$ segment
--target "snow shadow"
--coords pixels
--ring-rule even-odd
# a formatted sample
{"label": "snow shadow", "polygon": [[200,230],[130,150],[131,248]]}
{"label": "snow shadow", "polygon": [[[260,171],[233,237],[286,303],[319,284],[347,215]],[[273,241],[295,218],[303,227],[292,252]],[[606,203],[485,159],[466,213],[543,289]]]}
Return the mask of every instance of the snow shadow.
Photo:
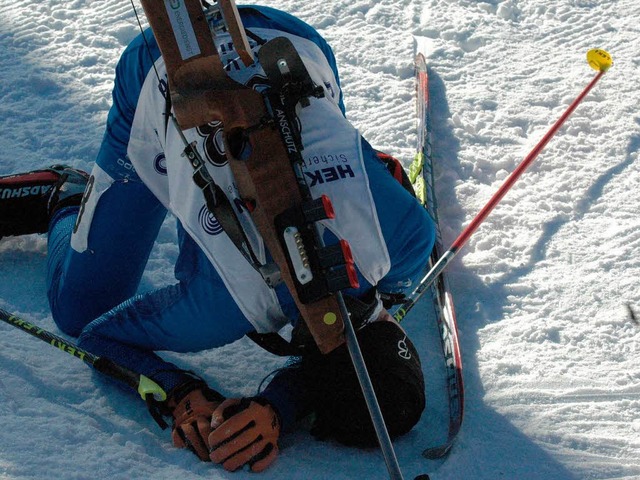
{"label": "snow shadow", "polygon": [[[41,240],[34,236],[24,239],[0,239],[0,280],[0,305],[5,304],[4,308],[12,312],[14,309],[48,315],[49,307],[46,295],[46,253],[37,245]],[[36,247],[36,251],[30,250]]]}
{"label": "snow shadow", "polygon": [[[503,319],[503,310],[507,302],[508,291],[501,285],[487,285],[472,271],[467,269],[458,258],[453,263],[449,272],[450,283],[454,292],[463,361],[463,370],[465,381],[465,418],[460,435],[448,459],[443,462],[426,461],[430,466],[433,480],[465,478],[484,479],[504,478],[569,480],[578,477],[540,446],[484,401],[485,392],[479,370],[477,355],[481,347],[477,333],[484,325]],[[455,237],[464,227],[460,219],[464,218],[462,208],[455,199],[456,175],[446,173],[458,171],[460,167],[458,157],[460,145],[451,128],[452,113],[449,109],[444,81],[430,68],[429,73],[433,136],[432,142],[436,175],[436,191],[438,198],[449,200],[445,206],[440,200],[439,210],[444,239],[444,249],[448,248]],[[552,222],[544,227],[539,242],[542,249],[560,226]],[[526,267],[511,275],[515,276],[526,274]],[[529,269],[537,259],[531,259]]]}
{"label": "snow shadow", "polygon": [[[492,286],[493,294],[497,296],[501,295],[504,285],[508,285],[529,274],[538,262],[546,259],[549,243],[563,226],[581,220],[602,195],[606,186],[612,182],[634,162],[634,153],[640,152],[640,134],[635,134],[630,139],[626,151],[626,155],[622,160],[605,171],[598,177],[594,181],[574,207],[574,214],[570,216],[564,216],[548,221],[541,226],[541,231],[538,239],[531,249],[531,255],[528,261],[520,267],[514,269],[498,283]],[[640,117],[634,119],[635,123],[640,125]]]}

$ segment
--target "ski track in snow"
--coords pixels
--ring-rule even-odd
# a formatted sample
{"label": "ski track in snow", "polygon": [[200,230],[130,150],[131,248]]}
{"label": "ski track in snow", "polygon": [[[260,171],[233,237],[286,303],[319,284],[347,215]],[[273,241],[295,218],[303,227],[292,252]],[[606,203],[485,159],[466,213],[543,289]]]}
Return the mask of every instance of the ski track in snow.
{"label": "ski track in snow", "polygon": [[[467,390],[466,418],[459,438],[446,462],[421,459],[420,451],[445,435],[438,355],[432,351],[430,306],[424,301],[404,323],[423,353],[431,403],[416,430],[394,443],[405,478],[428,472],[433,479],[640,479],[640,327],[631,322],[626,305],[640,310],[640,216],[638,152],[640,148],[640,4],[635,0],[500,0],[297,1],[259,2],[291,12],[318,28],[335,49],[350,119],[373,145],[410,161],[415,139],[413,113],[413,35],[428,49],[440,215],[447,247],[592,78],[584,57],[589,48],[605,48],[616,62],[473,238],[448,272],[455,292]],[[79,362],[5,325],[0,352],[0,479],[258,478],[246,472],[227,473],[171,446],[168,433],[158,430],[139,400],[110,386]],[[88,170],[98,150],[109,105],[114,66],[123,48],[139,32],[128,1],[52,0],[45,2],[0,0],[0,174],[14,173],[62,162]],[[283,438],[280,459],[261,479],[320,479],[388,478],[378,451],[360,451],[314,441],[304,430]],[[45,299],[46,238],[34,236],[0,241],[0,306],[57,333]],[[221,350],[171,358],[197,371],[225,393],[251,395],[262,378],[281,363],[242,340]],[[173,220],[166,221],[142,282],[145,290],[170,283],[176,251]]]}

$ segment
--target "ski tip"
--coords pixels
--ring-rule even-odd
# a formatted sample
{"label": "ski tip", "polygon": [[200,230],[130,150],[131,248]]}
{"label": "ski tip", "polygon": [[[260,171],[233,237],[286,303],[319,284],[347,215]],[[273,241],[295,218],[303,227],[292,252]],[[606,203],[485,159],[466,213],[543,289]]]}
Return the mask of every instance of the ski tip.
{"label": "ski tip", "polygon": [[432,53],[435,49],[435,44],[433,39],[428,37],[423,36],[413,35],[414,44],[415,52],[423,54],[426,58],[431,51]]}
{"label": "ski tip", "polygon": [[607,51],[600,49],[592,49],[587,52],[587,61],[590,67],[597,71],[606,72],[613,65],[613,61],[611,55]]}

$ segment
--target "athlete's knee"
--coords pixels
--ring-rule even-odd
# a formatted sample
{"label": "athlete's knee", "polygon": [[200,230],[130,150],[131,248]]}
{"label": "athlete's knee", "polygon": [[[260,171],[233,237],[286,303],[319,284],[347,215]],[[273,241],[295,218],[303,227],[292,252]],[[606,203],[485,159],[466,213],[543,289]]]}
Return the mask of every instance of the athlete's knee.
{"label": "athlete's knee", "polygon": [[85,327],[91,322],[108,310],[105,306],[97,305],[97,302],[91,300],[91,296],[70,289],[60,285],[52,285],[48,292],[50,309],[54,321],[60,330],[66,334],[71,336],[78,337]]}
{"label": "athlete's knee", "polygon": [[75,337],[79,336],[83,329],[92,319],[84,315],[76,308],[70,308],[62,303],[51,304],[51,310],[54,321],[60,330],[66,334]]}
{"label": "athlete's knee", "polygon": [[57,326],[66,334],[72,336],[77,337],[88,324],[107,309],[106,306],[101,305],[96,297],[85,291],[79,291],[71,286],[72,281],[65,281],[65,275],[61,272],[53,272],[49,275],[49,279],[47,295],[53,319]]}

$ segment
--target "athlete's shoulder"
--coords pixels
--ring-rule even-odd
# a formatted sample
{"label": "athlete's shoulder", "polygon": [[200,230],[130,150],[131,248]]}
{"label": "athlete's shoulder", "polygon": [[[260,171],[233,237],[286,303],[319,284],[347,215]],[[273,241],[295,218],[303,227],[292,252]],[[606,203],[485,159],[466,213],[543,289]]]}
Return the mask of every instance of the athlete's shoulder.
{"label": "athlete's shoulder", "polygon": [[[248,29],[255,28],[266,28],[276,30],[307,39],[317,45],[324,55],[329,65],[333,72],[337,86],[340,87],[340,79],[336,60],[332,49],[321,34],[313,27],[302,20],[286,12],[269,7],[261,6],[240,6],[238,7],[242,17],[244,27]],[[340,107],[344,114],[344,106],[342,98],[342,92],[340,91]]]}
{"label": "athlete's shoulder", "polygon": [[129,79],[133,76],[137,76],[143,80],[148,72],[161,55],[159,48],[152,31],[148,28],[139,34],[131,41],[123,52],[117,66],[117,74],[121,75],[125,73]]}
{"label": "athlete's shoulder", "polygon": [[256,6],[242,5],[238,7],[242,17],[243,23],[246,28],[254,28],[258,27],[265,28],[270,28],[282,31],[303,37],[314,41],[318,39],[324,42],[324,40],[316,30],[310,25],[298,18],[286,12],[271,7],[261,6]]}
{"label": "athlete's shoulder", "polygon": [[326,41],[315,28],[298,18],[286,12],[269,7],[261,6],[238,6],[243,22],[245,28],[268,28],[281,31],[307,39],[318,45],[328,58],[332,59],[333,55],[329,46]]}

